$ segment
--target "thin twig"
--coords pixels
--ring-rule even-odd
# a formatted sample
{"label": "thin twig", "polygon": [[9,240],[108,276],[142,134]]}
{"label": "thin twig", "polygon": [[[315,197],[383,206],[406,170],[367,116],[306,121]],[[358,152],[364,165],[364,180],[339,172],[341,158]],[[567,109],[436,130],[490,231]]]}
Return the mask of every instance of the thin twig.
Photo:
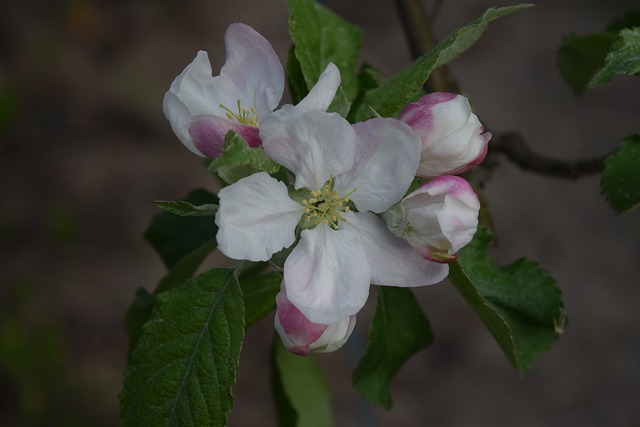
{"label": "thin twig", "polygon": [[510,160],[524,170],[534,172],[543,175],[575,180],[581,177],[602,172],[604,168],[604,160],[613,153],[608,153],[602,156],[587,159],[569,160],[564,160],[553,158],[536,153],[527,144],[523,137],[517,133],[506,133],[495,138],[489,143],[490,151],[503,154]]}

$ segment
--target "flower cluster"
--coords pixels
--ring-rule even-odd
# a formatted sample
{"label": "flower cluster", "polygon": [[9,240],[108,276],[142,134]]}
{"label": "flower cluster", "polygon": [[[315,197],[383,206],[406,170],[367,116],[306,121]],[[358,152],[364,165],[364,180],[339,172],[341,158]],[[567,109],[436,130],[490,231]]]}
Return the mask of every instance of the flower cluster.
{"label": "flower cluster", "polygon": [[[214,158],[223,153],[226,132],[233,131],[291,173],[288,181],[259,171],[219,190],[220,205],[215,218],[218,229],[217,239],[220,250],[233,260],[268,261],[277,253],[285,254],[281,292],[277,297],[276,328],[288,350],[304,355],[312,351],[335,351],[346,341],[355,324],[355,317],[367,300],[370,285],[413,287],[438,283],[448,275],[448,262],[455,260],[456,253],[471,240],[477,228],[479,201],[467,181],[455,175],[482,162],[490,139],[463,96],[446,93],[432,93],[407,106],[399,118],[378,118],[351,124],[338,114],[326,112],[340,84],[340,72],[331,62],[307,96],[296,105],[285,105],[277,110],[284,88],[284,71],[272,47],[258,32],[243,24],[231,24],[225,35],[226,61],[218,76],[213,77],[206,52],[199,52],[194,61],[175,79],[164,99],[164,111],[180,141],[197,155]],[[415,182],[424,184],[406,194]]]}

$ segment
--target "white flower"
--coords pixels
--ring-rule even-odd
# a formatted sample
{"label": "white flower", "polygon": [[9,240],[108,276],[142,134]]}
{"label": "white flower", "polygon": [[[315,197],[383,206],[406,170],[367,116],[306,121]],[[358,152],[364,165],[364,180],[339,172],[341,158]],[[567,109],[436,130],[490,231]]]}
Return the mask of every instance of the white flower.
{"label": "white flower", "polygon": [[471,241],[477,229],[480,204],[476,195],[468,182],[462,178],[455,176],[445,176],[432,179],[404,198],[398,206],[393,208],[390,212],[384,214],[391,229],[398,235],[403,237],[427,259],[442,262],[450,262],[456,259],[458,251]]}
{"label": "white flower", "polygon": [[487,145],[491,137],[491,133],[482,133],[484,129],[476,115],[472,113],[468,100],[464,96],[450,93],[436,92],[423,97],[416,103],[409,104],[398,119],[410,126],[422,138],[422,149],[420,165],[417,170],[417,176],[428,177],[461,173],[477,165],[483,161],[487,152]]}
{"label": "white flower", "polygon": [[356,315],[350,316],[335,323],[327,325],[310,322],[288,299],[283,286],[276,298],[277,309],[274,321],[274,326],[287,350],[299,355],[307,355],[311,350],[324,353],[338,350],[347,340],[351,334],[356,324]]}
{"label": "white flower", "polygon": [[222,252],[231,258],[265,262],[275,253],[296,243],[296,229],[300,222],[300,239],[287,258],[284,267],[284,279],[288,299],[310,322],[331,325],[357,313],[366,302],[370,284],[412,287],[436,283],[447,277],[448,266],[427,261],[404,240],[392,234],[384,222],[375,214],[387,210],[404,195],[414,176],[419,161],[420,139],[404,124],[394,119],[374,119],[351,126],[337,114],[317,111],[309,111],[293,116],[272,114],[261,123],[260,132],[266,154],[295,174],[294,189],[306,189],[308,196],[299,202],[290,198],[285,184],[264,173],[258,173],[242,179],[219,192],[220,206],[216,216],[218,228],[217,241]]}
{"label": "white flower", "polygon": [[[273,48],[265,38],[245,24],[236,23],[229,26],[225,34],[226,61],[218,76],[213,77],[208,55],[205,51],[198,52],[197,56],[173,82],[163,101],[163,110],[174,132],[185,146],[199,156],[214,158],[220,155],[224,148],[224,138],[231,129],[241,136],[253,147],[260,146],[259,123],[279,105],[284,89],[284,74],[282,66]],[[313,109],[326,110],[333,99],[340,83],[340,73],[336,66],[330,63],[316,85],[299,105],[301,109]]]}

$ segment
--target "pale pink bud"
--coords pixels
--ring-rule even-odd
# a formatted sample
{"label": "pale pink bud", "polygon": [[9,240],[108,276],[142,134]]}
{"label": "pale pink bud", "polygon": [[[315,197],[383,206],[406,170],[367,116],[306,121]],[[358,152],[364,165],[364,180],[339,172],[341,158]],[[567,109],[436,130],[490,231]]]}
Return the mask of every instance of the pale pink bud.
{"label": "pale pink bud", "polygon": [[484,129],[477,116],[472,113],[467,97],[451,93],[435,92],[420,98],[417,103],[411,103],[404,110],[399,119],[410,126],[422,139],[421,161],[416,174],[422,177],[433,177],[442,175],[459,174],[477,165],[483,161],[486,155],[488,143],[491,137],[491,132],[483,133]]}
{"label": "pale pink bud", "polygon": [[356,319],[355,314],[331,325],[318,324],[310,321],[288,300],[283,286],[276,298],[277,309],[274,322],[275,328],[288,351],[305,357],[312,350],[323,353],[337,351],[347,340],[355,327]]}
{"label": "pale pink bud", "polygon": [[405,213],[404,227],[402,233],[406,240],[427,259],[440,262],[450,262],[456,259],[458,251],[471,241],[477,229],[480,204],[477,196],[467,181],[457,176],[445,176],[432,179],[404,198],[401,202]]}

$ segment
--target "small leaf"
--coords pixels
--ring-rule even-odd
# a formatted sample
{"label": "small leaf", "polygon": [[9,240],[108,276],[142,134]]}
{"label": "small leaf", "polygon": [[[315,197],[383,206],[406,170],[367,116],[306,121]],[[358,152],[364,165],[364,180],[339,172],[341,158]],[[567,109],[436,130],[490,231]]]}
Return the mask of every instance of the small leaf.
{"label": "small leaf", "polygon": [[194,205],[188,202],[180,200],[181,201],[172,201],[158,200],[153,202],[157,207],[173,214],[181,216],[215,216],[219,205],[214,204]]}
{"label": "small leaf", "polygon": [[332,103],[327,110],[327,112],[334,112],[338,113],[341,117],[346,118],[350,110],[351,104],[348,99],[344,91],[340,85]]}
{"label": "small leaf", "polygon": [[618,38],[613,44],[605,59],[605,65],[593,78],[588,85],[594,87],[604,84],[613,78],[614,74],[623,75],[638,75],[640,72],[640,28],[624,29],[620,31]]}
{"label": "small leaf", "polygon": [[271,363],[271,377],[276,406],[276,411],[279,426],[290,427],[329,427],[333,424],[331,404],[331,399],[323,373],[313,354],[303,357],[292,354],[285,349],[276,335],[272,346]]}
{"label": "small leaf", "polygon": [[123,391],[121,395],[121,416],[123,426],[224,426],[233,402],[231,391],[235,378],[244,332],[244,317],[241,291],[234,270],[213,269],[190,280],[184,285],[158,295],[151,320],[146,326],[125,375]]}
{"label": "small leaf", "polygon": [[361,33],[360,29],[350,24],[334,13],[314,0],[287,0],[290,14],[289,23],[289,28],[295,47],[295,53],[307,85],[307,89],[311,89],[315,84],[329,62],[333,62],[340,70],[342,85],[348,100],[353,99],[357,92],[357,80],[355,68],[361,43]]}
{"label": "small leaf", "polygon": [[379,87],[368,92],[365,97],[364,103],[360,107],[356,117],[357,121],[363,121],[373,117],[371,108],[383,117],[395,117],[417,96],[433,69],[450,62],[474,44],[481,36],[490,22],[504,16],[534,6],[530,4],[520,4],[522,5],[494,8],[490,8],[479,19],[468,25],[459,29],[437,45],[433,50],[420,57],[407,68],[393,76]]}
{"label": "small leaf", "polygon": [[521,374],[527,371],[542,353],[548,350],[564,330],[567,320],[564,313],[560,290],[556,287],[555,282],[546,271],[530,260],[522,259],[503,267],[487,258],[486,250],[492,239],[491,232],[481,227],[471,243],[461,251],[457,262],[450,265],[450,280],[479,316],[496,340],[511,363]]}
{"label": "small leaf", "polygon": [[262,147],[251,148],[245,140],[233,131],[229,131],[225,137],[225,148],[223,154],[218,157],[209,164],[208,169],[211,172],[216,171],[220,177],[228,183],[233,183],[242,178],[258,172],[276,173],[281,167],[268,157]]}
{"label": "small leaf", "polygon": [[389,388],[389,382],[406,361],[415,353],[430,346],[433,340],[433,334],[428,321],[410,289],[379,286],[378,291],[378,299],[377,306],[369,334],[369,346],[366,353],[360,361],[353,374],[353,382],[356,389],[365,397],[374,403],[390,410],[392,403]]}
{"label": "small leaf", "polygon": [[640,135],[633,135],[625,139],[625,142],[617,152],[607,158],[601,180],[601,191],[611,206],[616,212],[621,213],[625,212],[639,205],[640,203]]}
{"label": "small leaf", "polygon": [[[150,225],[144,233],[144,237],[156,250],[162,258],[167,268],[171,270],[178,261],[204,244],[215,238],[217,228],[213,219],[209,217],[183,217],[167,212],[162,212],[155,215]],[[218,200],[216,196],[203,189],[198,189],[189,193],[184,200],[190,204],[197,205],[217,204]]]}
{"label": "small leaf", "polygon": [[274,309],[276,305],[275,298],[280,289],[282,278],[280,274],[273,272],[254,274],[243,273],[240,277],[240,284],[243,294],[245,309],[245,319],[246,329],[248,329]]}
{"label": "small leaf", "polygon": [[603,66],[607,53],[618,36],[614,33],[605,32],[601,33],[584,35],[579,36],[570,34],[565,37],[558,53],[557,65],[560,72],[565,81],[569,84],[576,94],[580,94],[586,89],[589,82],[595,73]]}

